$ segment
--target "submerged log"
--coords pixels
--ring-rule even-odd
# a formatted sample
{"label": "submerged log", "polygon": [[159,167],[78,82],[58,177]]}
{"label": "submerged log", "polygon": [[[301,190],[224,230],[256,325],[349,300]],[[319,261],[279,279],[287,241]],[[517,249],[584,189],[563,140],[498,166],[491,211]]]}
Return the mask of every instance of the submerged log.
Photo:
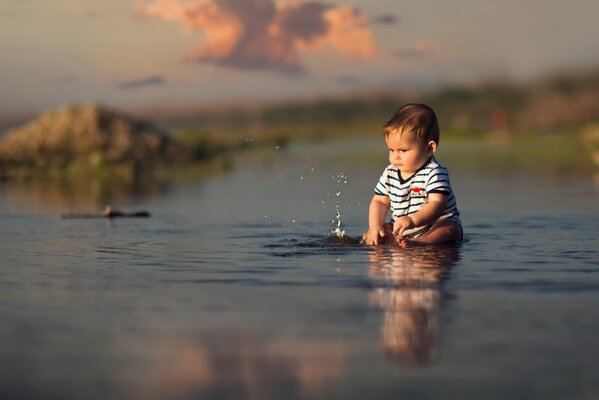
{"label": "submerged log", "polygon": [[105,210],[100,213],[71,213],[63,214],[62,217],[64,219],[77,219],[100,218],[106,218],[129,217],[149,217],[152,215],[146,211],[140,211],[126,212],[118,210],[113,210],[110,206],[106,206]]}

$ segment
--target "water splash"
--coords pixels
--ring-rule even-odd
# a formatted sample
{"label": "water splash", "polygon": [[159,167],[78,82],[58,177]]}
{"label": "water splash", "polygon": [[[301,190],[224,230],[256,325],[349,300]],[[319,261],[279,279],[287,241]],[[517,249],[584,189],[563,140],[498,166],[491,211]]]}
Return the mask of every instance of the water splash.
{"label": "water splash", "polygon": [[[341,190],[338,188],[336,191],[336,203],[335,218],[332,222],[333,228],[331,231],[332,236],[339,238],[345,238],[345,230],[342,229],[342,222],[341,220],[342,216],[341,211]],[[333,176],[338,186],[341,184],[347,184],[349,178],[342,172]]]}

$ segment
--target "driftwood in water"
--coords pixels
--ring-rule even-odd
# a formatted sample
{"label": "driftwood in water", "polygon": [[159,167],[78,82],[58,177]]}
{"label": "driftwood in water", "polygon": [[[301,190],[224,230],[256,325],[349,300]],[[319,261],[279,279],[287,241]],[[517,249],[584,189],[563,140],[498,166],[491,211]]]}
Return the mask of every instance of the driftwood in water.
{"label": "driftwood in water", "polygon": [[97,218],[106,218],[129,217],[151,217],[150,213],[146,211],[142,211],[126,212],[118,210],[112,210],[111,206],[107,206],[103,212],[99,213],[88,213],[78,214],[74,213],[64,214],[62,216],[63,219],[74,219]]}

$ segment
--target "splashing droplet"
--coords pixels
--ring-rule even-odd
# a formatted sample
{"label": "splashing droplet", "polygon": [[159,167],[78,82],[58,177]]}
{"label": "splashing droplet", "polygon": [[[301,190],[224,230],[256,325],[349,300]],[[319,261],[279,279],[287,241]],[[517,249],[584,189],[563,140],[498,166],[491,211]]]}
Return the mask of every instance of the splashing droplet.
{"label": "splashing droplet", "polygon": [[342,172],[336,175],[333,175],[333,179],[335,179],[337,183],[341,183],[346,184],[348,181],[348,177]]}
{"label": "splashing droplet", "polygon": [[[332,221],[333,227],[331,231],[332,235],[337,236],[335,237],[341,238],[345,237],[345,231],[341,227],[342,223],[341,218],[342,217],[341,210],[341,190],[337,188],[336,193],[337,198],[336,203],[335,220]],[[347,184],[348,180],[347,176],[342,172],[338,174],[333,176],[337,184]]]}

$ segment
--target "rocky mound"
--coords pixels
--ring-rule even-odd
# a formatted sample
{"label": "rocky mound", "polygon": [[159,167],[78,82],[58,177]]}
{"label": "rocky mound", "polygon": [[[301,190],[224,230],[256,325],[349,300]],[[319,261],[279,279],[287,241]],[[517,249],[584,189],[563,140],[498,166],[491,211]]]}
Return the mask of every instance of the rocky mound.
{"label": "rocky mound", "polygon": [[41,168],[50,167],[65,167],[72,164],[94,166],[106,164],[147,164],[168,159],[173,150],[173,144],[167,134],[159,129],[145,122],[136,120],[123,114],[96,105],[80,106],[68,106],[56,111],[43,114],[37,119],[21,127],[9,131],[0,143],[0,163],[6,172],[11,166]]}

